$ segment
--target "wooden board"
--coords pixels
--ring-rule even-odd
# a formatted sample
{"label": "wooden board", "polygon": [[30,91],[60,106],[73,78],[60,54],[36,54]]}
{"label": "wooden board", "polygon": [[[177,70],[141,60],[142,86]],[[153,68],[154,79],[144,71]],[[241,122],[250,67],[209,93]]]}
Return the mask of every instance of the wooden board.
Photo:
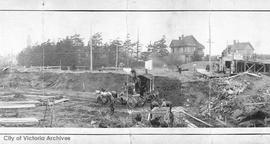
{"label": "wooden board", "polygon": [[196,69],[197,72],[203,75],[210,77],[212,76],[212,73],[211,73],[204,69]]}
{"label": "wooden board", "polygon": [[32,100],[34,101],[0,101],[0,105],[4,105],[13,104],[37,104],[42,103],[40,101],[36,101]]}
{"label": "wooden board", "polygon": [[197,126],[186,119],[185,120],[185,121],[188,127],[191,128],[199,128]]}
{"label": "wooden board", "polygon": [[0,109],[16,109],[27,108],[31,108],[35,107],[35,104],[7,104],[3,105],[0,105]]}
{"label": "wooden board", "polygon": [[0,123],[36,123],[40,121],[36,118],[0,118]]}
{"label": "wooden board", "polygon": [[188,113],[184,111],[183,112],[183,113],[198,121],[202,123],[203,123],[208,126],[213,127],[212,125],[207,123],[202,120],[200,120],[200,119],[195,117]]}
{"label": "wooden board", "polygon": [[59,104],[58,103],[69,101],[69,99],[63,98],[61,99],[53,101],[55,102],[51,102],[47,105]]}
{"label": "wooden board", "polygon": [[0,98],[3,98],[14,97],[14,94],[11,94],[7,95],[1,95]]}
{"label": "wooden board", "polygon": [[29,94],[24,94],[25,97],[38,98],[45,98],[43,99],[50,98],[55,98],[57,96],[45,96],[41,95]]}
{"label": "wooden board", "polygon": [[183,107],[179,106],[175,107],[172,107],[172,112],[182,112],[187,110]]}

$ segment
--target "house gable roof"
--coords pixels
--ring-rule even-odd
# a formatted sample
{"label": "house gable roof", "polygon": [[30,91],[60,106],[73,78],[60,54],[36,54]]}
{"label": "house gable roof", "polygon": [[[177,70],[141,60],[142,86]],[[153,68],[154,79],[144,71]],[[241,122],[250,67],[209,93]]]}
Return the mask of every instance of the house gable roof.
{"label": "house gable roof", "polygon": [[239,42],[232,45],[227,46],[229,47],[233,50],[243,50],[248,48],[249,46],[253,51],[254,49],[254,47],[249,43],[251,42]]}
{"label": "house gable roof", "polygon": [[194,37],[193,35],[187,35],[189,36],[185,36],[180,39],[176,40],[172,40],[170,44],[171,49],[172,48],[176,47],[180,47],[191,46],[200,48],[204,49],[204,46],[197,41]]}

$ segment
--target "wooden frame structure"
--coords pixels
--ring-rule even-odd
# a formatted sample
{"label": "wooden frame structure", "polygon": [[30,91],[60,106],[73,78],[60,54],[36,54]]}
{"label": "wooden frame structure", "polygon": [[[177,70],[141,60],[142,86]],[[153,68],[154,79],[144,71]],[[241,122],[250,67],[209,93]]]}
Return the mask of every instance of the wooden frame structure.
{"label": "wooden frame structure", "polygon": [[237,60],[236,60],[231,61],[233,62],[233,68],[232,73],[239,73],[249,71],[247,72],[260,73],[270,73],[270,63],[264,62],[253,61]]}

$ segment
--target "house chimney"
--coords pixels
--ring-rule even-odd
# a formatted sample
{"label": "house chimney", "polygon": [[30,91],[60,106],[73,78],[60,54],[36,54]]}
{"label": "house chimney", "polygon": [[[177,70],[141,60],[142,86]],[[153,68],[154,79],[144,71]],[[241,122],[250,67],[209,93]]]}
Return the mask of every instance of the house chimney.
{"label": "house chimney", "polygon": [[181,37],[179,37],[179,40],[181,40]]}
{"label": "house chimney", "polygon": [[233,41],[234,46],[237,42],[236,40],[233,40]]}
{"label": "house chimney", "polygon": [[184,36],[184,35],[182,34],[181,36],[183,40]]}

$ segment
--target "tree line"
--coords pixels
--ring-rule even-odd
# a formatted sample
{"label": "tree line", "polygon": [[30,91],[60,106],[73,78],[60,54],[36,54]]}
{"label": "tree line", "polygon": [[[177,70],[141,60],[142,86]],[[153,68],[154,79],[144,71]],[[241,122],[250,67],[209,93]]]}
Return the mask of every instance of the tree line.
{"label": "tree line", "polygon": [[90,64],[90,46],[92,46],[93,58],[93,68],[121,66],[134,67],[140,67],[144,66],[144,61],[145,61],[152,57],[156,57],[162,59],[169,57],[169,52],[167,49],[166,41],[164,35],[161,39],[147,45],[147,51],[142,52],[142,45],[137,41],[132,41],[128,34],[126,40],[115,39],[109,42],[103,42],[102,33],[95,33],[88,42],[88,44],[84,44],[83,40],[79,34],[68,36],[55,42],[48,40],[45,42],[24,48],[17,56],[17,61],[19,65],[28,67],[31,66],[52,66],[71,67],[75,68],[79,66],[85,66],[89,68]]}

